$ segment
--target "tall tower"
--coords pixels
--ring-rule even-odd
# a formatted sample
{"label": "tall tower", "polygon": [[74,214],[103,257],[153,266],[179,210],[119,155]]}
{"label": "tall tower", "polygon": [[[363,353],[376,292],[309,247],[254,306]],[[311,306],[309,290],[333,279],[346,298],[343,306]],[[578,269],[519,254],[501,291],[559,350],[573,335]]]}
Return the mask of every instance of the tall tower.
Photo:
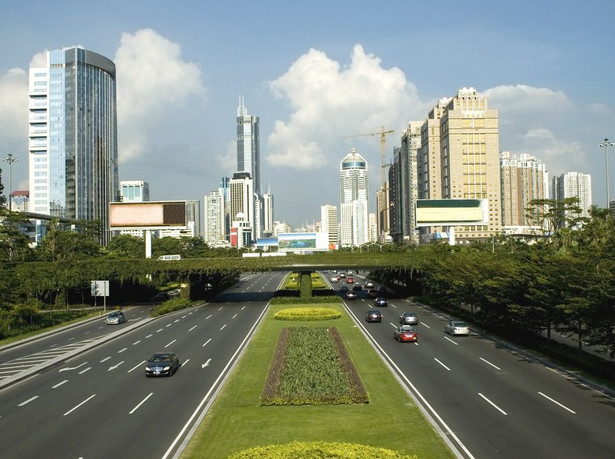
{"label": "tall tower", "polygon": [[224,245],[225,239],[225,224],[224,199],[222,195],[219,191],[211,191],[209,194],[204,196],[204,226],[203,237],[205,242],[211,246],[219,246]]}
{"label": "tall tower", "polygon": [[261,195],[260,184],[260,152],[259,117],[248,114],[247,109],[244,104],[243,98],[240,98],[240,104],[237,110],[237,172],[245,172],[249,173],[254,185],[254,192],[260,196]]}
{"label": "tall tower", "polygon": [[321,222],[322,232],[328,234],[328,246],[329,250],[337,250],[339,242],[338,237],[339,231],[338,214],[337,207],[333,205],[321,205]]}
{"label": "tall tower", "polygon": [[78,47],[62,50],[47,51],[45,67],[31,67],[29,74],[29,177],[31,204],[31,211],[44,214],[78,220],[97,220],[101,222],[102,235],[101,242],[106,243],[109,238],[109,202],[119,200],[116,98],[116,75],[114,62],[101,55]]}
{"label": "tall tower", "polygon": [[359,246],[370,241],[368,216],[369,212],[368,205],[368,168],[367,161],[353,148],[349,154],[340,162],[340,207],[341,213],[340,242],[343,247]]}
{"label": "tall tower", "polygon": [[229,214],[231,222],[231,230],[237,227],[238,222],[240,222],[242,236],[241,241],[241,246],[248,245],[257,238],[254,231],[255,213],[256,206],[254,200],[255,194],[253,191],[253,181],[250,177],[250,174],[246,172],[236,172],[233,176],[229,183]]}

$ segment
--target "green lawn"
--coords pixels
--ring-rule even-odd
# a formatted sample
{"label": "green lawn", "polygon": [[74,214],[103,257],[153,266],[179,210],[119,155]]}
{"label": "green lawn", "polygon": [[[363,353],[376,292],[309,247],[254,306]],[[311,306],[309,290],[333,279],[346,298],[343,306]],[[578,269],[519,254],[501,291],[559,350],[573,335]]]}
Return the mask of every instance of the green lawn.
{"label": "green lawn", "polygon": [[[386,448],[421,458],[454,458],[453,454],[413,402],[339,304],[318,305],[340,310],[343,318],[324,321],[281,321],[273,319],[273,314],[289,305],[276,305],[272,306],[244,355],[181,457],[189,458],[225,458],[234,453],[251,447],[295,441],[323,441],[356,443]],[[324,326],[336,326],[342,335],[369,394],[370,404],[324,406],[260,406],[259,401],[280,331],[285,326]]]}

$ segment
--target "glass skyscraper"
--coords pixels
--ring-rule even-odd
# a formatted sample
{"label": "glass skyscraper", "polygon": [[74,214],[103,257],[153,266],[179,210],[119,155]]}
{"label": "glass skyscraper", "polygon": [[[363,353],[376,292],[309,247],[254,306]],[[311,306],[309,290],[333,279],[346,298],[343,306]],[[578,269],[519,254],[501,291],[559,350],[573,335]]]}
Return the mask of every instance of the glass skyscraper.
{"label": "glass skyscraper", "polygon": [[237,110],[237,172],[248,172],[253,181],[254,193],[261,195],[260,182],[260,144],[259,125],[260,121],[258,116],[249,115],[241,98],[240,105]]}
{"label": "glass skyscraper", "polygon": [[341,212],[340,241],[342,247],[358,246],[370,242],[368,219],[368,168],[367,161],[353,148],[349,154],[340,162],[340,208]]}
{"label": "glass skyscraper", "polygon": [[45,66],[30,67],[29,88],[29,181],[32,212],[78,220],[101,221],[101,242],[107,243],[109,235],[109,202],[119,200],[116,98],[116,75],[114,63],[105,57],[79,47],[73,47],[68,49],[47,51]]}

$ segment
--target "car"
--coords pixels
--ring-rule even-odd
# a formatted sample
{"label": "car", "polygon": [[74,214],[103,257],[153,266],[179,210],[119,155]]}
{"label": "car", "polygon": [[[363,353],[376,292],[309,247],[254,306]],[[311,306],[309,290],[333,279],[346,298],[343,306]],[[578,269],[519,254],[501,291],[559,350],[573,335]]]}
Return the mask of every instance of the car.
{"label": "car", "polygon": [[384,295],[386,292],[386,288],[383,286],[381,285],[376,288],[376,289],[380,295]]}
{"label": "car", "polygon": [[346,299],[351,300],[353,300],[357,298],[357,293],[351,290],[350,289],[347,293],[346,291]]}
{"label": "car", "polygon": [[106,320],[106,324],[109,325],[117,325],[121,323],[126,322],[127,320],[124,315],[123,312],[119,311],[114,311],[107,316]]}
{"label": "car", "polygon": [[393,333],[395,339],[400,342],[418,342],[418,334],[412,326],[408,325],[402,325],[397,327]]}
{"label": "car", "polygon": [[339,282],[338,276],[332,276],[330,279],[330,280],[332,283],[336,283]]}
{"label": "car", "polygon": [[150,301],[155,302],[160,302],[165,301],[169,299],[169,293],[165,291],[166,292],[160,292],[158,293],[150,299]]}
{"label": "car", "polygon": [[381,322],[382,320],[382,315],[380,311],[378,310],[368,310],[365,315],[365,318],[367,322]]}
{"label": "car", "polygon": [[179,358],[174,352],[162,352],[160,353],[154,353],[147,361],[145,369],[145,375],[148,376],[165,376],[163,375],[172,376],[177,371],[180,366]]}
{"label": "car", "polygon": [[355,282],[353,277],[347,277],[346,279],[346,283],[351,284]]}
{"label": "car", "polygon": [[340,272],[338,275],[339,278],[344,278],[346,277],[344,272]]}
{"label": "car", "polygon": [[349,290],[348,286],[344,285],[342,285],[339,290],[341,293],[345,293],[349,291]]}
{"label": "car", "polygon": [[388,306],[388,302],[387,302],[386,298],[382,297],[377,297],[374,301],[374,305],[378,307],[384,307]]}
{"label": "car", "polygon": [[377,290],[373,288],[372,288],[368,290],[367,295],[370,298],[377,298],[379,295]]}
{"label": "car", "polygon": [[352,289],[354,291],[361,291],[362,289],[362,288],[361,284],[357,283],[354,283]]}
{"label": "car", "polygon": [[375,285],[374,282],[370,281],[368,281],[365,283],[365,287],[369,289],[370,288],[374,288]]}
{"label": "car", "polygon": [[416,325],[419,323],[418,316],[414,313],[408,312],[404,312],[400,314],[399,319],[400,324]]}
{"label": "car", "polygon": [[454,336],[458,335],[462,335],[469,336],[470,332],[469,326],[465,322],[457,320],[451,320],[444,326],[444,331],[449,334]]}

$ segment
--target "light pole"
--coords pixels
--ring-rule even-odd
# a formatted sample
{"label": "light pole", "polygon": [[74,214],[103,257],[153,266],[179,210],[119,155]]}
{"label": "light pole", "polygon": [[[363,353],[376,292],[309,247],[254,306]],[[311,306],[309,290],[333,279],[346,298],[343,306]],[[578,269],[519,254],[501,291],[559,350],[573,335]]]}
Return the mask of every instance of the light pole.
{"label": "light pole", "polygon": [[9,194],[8,198],[9,204],[9,211],[13,210],[12,209],[11,201],[12,189],[12,164],[18,161],[18,159],[13,157],[14,156],[10,153],[4,158],[2,158],[2,161],[7,162],[9,165]]}
{"label": "light pole", "polygon": [[604,148],[605,156],[606,178],[606,209],[609,210],[610,201],[609,178],[609,174],[608,151],[608,147],[612,147],[615,146],[615,142],[609,142],[608,138],[605,138],[603,142],[599,144],[599,147]]}

